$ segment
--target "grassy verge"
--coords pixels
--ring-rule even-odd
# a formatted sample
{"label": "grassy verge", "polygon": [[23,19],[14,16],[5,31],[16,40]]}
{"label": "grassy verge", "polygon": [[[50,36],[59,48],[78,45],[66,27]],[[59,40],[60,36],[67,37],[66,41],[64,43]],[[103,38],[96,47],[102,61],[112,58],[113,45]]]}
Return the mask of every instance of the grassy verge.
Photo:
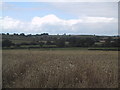
{"label": "grassy verge", "polygon": [[38,50],[97,50],[110,51],[120,51],[120,49],[116,47],[66,47],[62,48],[56,47],[41,47],[43,48],[39,47],[11,47],[7,48],[3,48],[3,50],[9,50],[14,49],[12,50],[17,49],[24,49],[35,50],[33,49]]}
{"label": "grassy verge", "polygon": [[116,47],[91,47],[93,48],[88,48],[88,50],[104,50],[107,51],[105,50],[115,51],[119,51],[120,49]]}
{"label": "grassy verge", "polygon": [[[43,48],[37,47],[39,48],[29,48],[29,50],[88,50],[88,48],[79,48],[75,47],[65,48]],[[28,49],[28,47],[23,47],[19,48],[3,48],[3,50],[15,50],[20,49],[21,50]]]}

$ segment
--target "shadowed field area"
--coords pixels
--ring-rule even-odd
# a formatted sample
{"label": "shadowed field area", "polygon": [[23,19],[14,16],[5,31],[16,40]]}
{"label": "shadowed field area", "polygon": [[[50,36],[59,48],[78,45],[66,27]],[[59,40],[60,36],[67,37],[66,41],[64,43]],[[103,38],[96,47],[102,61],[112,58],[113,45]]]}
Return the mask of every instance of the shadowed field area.
{"label": "shadowed field area", "polygon": [[116,51],[99,51],[79,50],[3,50],[3,88],[114,88],[118,87],[118,52]]}

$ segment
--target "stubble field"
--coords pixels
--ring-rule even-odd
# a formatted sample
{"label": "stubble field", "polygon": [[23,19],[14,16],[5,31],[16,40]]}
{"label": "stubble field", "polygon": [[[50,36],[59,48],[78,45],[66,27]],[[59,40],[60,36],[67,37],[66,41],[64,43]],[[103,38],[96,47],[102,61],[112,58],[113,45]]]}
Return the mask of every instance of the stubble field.
{"label": "stubble field", "polygon": [[3,88],[117,88],[118,86],[118,52],[116,51],[99,51],[79,50],[3,50],[2,57],[3,55],[2,64],[3,69],[2,67],[3,78],[2,76],[3,82]]}

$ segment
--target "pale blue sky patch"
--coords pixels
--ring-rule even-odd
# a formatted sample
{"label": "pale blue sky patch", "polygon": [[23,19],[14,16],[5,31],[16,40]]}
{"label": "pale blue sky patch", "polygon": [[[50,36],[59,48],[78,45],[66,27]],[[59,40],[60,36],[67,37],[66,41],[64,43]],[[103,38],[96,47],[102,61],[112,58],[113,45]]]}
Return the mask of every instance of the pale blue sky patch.
{"label": "pale blue sky patch", "polygon": [[56,6],[52,5],[52,3],[48,3],[40,2],[41,3],[37,2],[10,2],[8,3],[4,3],[3,6],[3,12],[4,10],[3,16],[8,16],[21,19],[26,20],[26,19],[29,20],[33,18],[35,16],[40,16],[40,17],[50,14],[54,14],[60,17],[60,18],[67,19],[72,18],[75,16],[73,15],[67,14],[67,12],[65,12],[62,10],[60,10],[54,7]]}
{"label": "pale blue sky patch", "polygon": [[118,2],[120,0],[4,0],[4,2]]}

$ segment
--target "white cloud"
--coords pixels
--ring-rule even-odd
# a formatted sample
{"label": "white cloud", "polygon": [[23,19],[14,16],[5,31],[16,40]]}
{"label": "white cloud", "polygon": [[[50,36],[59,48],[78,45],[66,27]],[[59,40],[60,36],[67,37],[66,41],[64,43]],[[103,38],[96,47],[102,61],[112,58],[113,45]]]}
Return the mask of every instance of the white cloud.
{"label": "white cloud", "polygon": [[113,22],[111,23],[116,22],[118,21],[114,18],[110,18],[102,17],[85,17],[84,19],[83,17],[83,22],[88,23],[101,23],[99,22],[104,23],[110,23]]}
{"label": "white cloud", "polygon": [[56,16],[51,14],[52,15],[48,15],[41,18],[39,17],[34,17],[32,20],[32,24],[35,25],[40,25],[45,23],[54,24],[57,22],[58,22],[62,21],[57,17]]}
{"label": "white cloud", "polygon": [[25,29],[27,23],[23,22],[19,20],[14,19],[10,17],[7,16],[5,17],[1,20],[0,21],[1,24],[4,32],[5,29],[6,32],[10,32],[13,31],[13,32],[17,30],[20,30]]}
{"label": "white cloud", "polygon": [[15,19],[7,16],[0,20],[0,24],[2,24],[3,30],[2,32],[8,32],[15,33],[13,32],[21,33],[19,32],[30,33],[36,33],[47,32],[51,34],[64,33],[74,33],[78,34],[82,33],[91,34],[95,33],[96,34],[117,34],[117,19],[115,18],[99,17],[82,17],[82,18],[66,20],[59,18],[56,16],[52,14],[48,15],[47,15],[43,17],[37,17],[39,16],[33,17],[33,18],[30,22],[26,22]]}

